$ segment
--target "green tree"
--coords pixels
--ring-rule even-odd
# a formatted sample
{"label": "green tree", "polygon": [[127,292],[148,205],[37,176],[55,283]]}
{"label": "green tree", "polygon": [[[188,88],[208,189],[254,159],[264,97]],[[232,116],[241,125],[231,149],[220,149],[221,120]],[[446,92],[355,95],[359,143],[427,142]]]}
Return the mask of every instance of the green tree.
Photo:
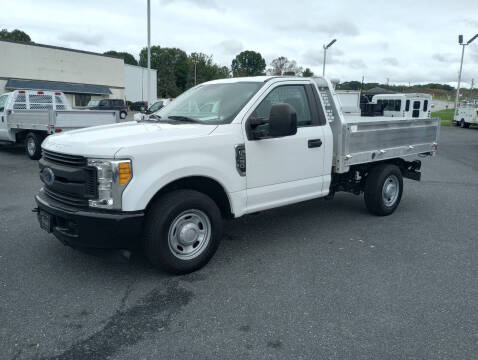
{"label": "green tree", "polygon": [[105,55],[109,55],[117,57],[123,59],[125,64],[134,65],[138,65],[138,61],[136,60],[132,54],[125,52],[117,52],[113,50],[108,51],[103,53]]}
{"label": "green tree", "polygon": [[306,68],[302,74],[303,77],[310,77],[314,76],[314,74],[311,70],[310,68]]}
{"label": "green tree", "polygon": [[247,50],[238,54],[232,62],[231,67],[232,72],[234,77],[243,76],[248,76],[263,75],[266,67],[266,63],[261,54],[254,51]]}
{"label": "green tree", "polygon": [[196,79],[196,84],[216,79],[224,78],[229,77],[229,69],[226,67],[222,67],[218,65],[213,62],[212,56],[207,55],[202,53],[191,53],[188,58],[189,62],[188,88],[194,86]]}
{"label": "green tree", "polygon": [[[151,68],[156,69],[158,78],[158,97],[175,97],[182,93],[187,87],[189,67],[188,55],[183,50],[176,48],[162,48],[159,46],[151,46]],[[143,48],[140,53],[140,58],[139,65],[146,67],[147,65],[147,49]]]}
{"label": "green tree", "polygon": [[21,42],[31,42],[31,39],[29,35],[24,32],[20,30],[16,29],[10,32],[6,29],[2,29],[0,32],[0,38],[3,39],[16,41]]}
{"label": "green tree", "polygon": [[298,76],[302,75],[303,70],[302,67],[298,66],[296,60],[290,60],[286,57],[281,56],[273,60],[270,65],[271,66],[268,70],[268,74],[277,76],[284,75],[293,75]]}

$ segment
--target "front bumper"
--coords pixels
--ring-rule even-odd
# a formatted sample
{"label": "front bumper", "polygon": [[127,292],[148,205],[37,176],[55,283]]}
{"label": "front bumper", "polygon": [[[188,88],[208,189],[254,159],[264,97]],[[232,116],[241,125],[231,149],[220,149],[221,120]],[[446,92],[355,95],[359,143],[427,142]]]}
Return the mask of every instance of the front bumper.
{"label": "front bumper", "polygon": [[138,246],[140,241],[143,226],[144,212],[105,212],[85,210],[81,210],[67,206],[49,198],[42,190],[34,197],[38,207],[38,218],[40,215],[40,211],[50,215],[51,223],[51,231],[55,237],[65,244],[73,247],[90,248],[99,248],[132,249]]}

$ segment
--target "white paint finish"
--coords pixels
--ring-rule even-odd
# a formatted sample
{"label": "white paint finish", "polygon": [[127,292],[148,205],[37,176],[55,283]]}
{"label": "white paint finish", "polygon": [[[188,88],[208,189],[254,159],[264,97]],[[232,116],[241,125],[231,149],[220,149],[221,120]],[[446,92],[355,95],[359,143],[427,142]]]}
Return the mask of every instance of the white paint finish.
{"label": "white paint finish", "polygon": [[[279,138],[246,141],[247,177],[247,189],[248,195],[247,206],[249,211],[265,203],[281,201],[297,196],[297,191],[305,194],[312,193],[316,194],[322,191],[323,176],[325,175],[323,158],[324,154],[324,147],[308,148],[308,140],[317,139],[323,139],[323,126],[311,126],[298,129],[296,135]],[[293,181],[296,185],[292,187],[287,184]],[[304,185],[302,189],[296,188]],[[315,186],[309,186],[312,182]],[[300,180],[308,180],[303,182]]]}
{"label": "white paint finish", "polygon": [[124,61],[121,59],[88,53],[84,53],[54,48],[24,44],[0,41],[0,62],[1,76],[8,78],[28,79],[67,82],[112,86],[117,87],[124,87]]}
{"label": "white paint finish", "polygon": [[[210,125],[182,124],[183,125],[154,124],[159,128],[156,132],[152,130],[149,135],[138,137],[135,143],[122,147],[116,154],[116,158],[127,158],[132,160],[133,168],[133,178],[123,194],[123,206],[125,211],[144,209],[155,194],[164,186],[178,179],[190,176],[201,176],[210,178],[221,184],[230,198],[232,193],[244,191],[246,180],[236,171],[235,154],[235,144],[241,143],[242,139],[240,127],[232,124],[216,126]],[[241,214],[242,208],[232,210]],[[234,203],[241,206],[241,202],[236,199]]]}
{"label": "white paint finish", "polygon": [[[125,87],[124,96],[127,101],[135,102],[138,101],[147,101],[147,83],[148,69],[143,67],[126,64],[124,66],[124,77]],[[151,68],[150,73],[150,89],[151,99],[154,101],[157,97],[157,70]]]}
{"label": "white paint finish", "polygon": [[465,123],[472,124],[478,124],[478,104],[466,104],[460,103],[455,112],[454,119],[455,122],[459,122],[463,119]]}
{"label": "white paint finish", "polygon": [[328,193],[328,188],[325,192],[322,188],[323,179],[315,177],[315,178],[304,179],[265,186],[259,188],[247,189],[247,207],[244,213],[251,213],[272,208],[286,205],[319,197],[324,196]]}

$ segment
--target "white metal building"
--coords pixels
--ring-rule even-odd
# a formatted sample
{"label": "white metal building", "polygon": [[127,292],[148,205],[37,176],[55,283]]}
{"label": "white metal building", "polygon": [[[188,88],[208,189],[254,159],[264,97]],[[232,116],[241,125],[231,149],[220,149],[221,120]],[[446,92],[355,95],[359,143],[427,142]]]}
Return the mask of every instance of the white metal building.
{"label": "white metal building", "polygon": [[[17,89],[63,91],[74,108],[84,108],[91,99],[109,98],[124,99],[131,101],[146,100],[146,70],[140,67],[125,65],[123,59],[111,56],[85,51],[32,43],[23,43],[4,40],[0,40],[0,94]],[[152,100],[156,100],[156,71],[152,71],[151,78]]]}
{"label": "white metal building", "polygon": [[[125,92],[125,96],[126,100],[133,102],[138,101],[148,101],[147,89],[148,83],[147,75],[148,73],[148,69],[143,67],[125,64],[124,66]],[[149,102],[154,102],[157,97],[157,71],[151,68],[150,73],[150,97]]]}

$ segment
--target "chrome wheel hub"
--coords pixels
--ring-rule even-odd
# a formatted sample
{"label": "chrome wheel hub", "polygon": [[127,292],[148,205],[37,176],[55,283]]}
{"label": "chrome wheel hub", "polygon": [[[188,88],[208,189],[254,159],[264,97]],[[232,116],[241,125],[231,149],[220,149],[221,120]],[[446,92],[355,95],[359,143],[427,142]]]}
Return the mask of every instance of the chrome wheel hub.
{"label": "chrome wheel hub", "polygon": [[385,181],[382,188],[382,198],[384,202],[384,204],[388,207],[390,207],[394,205],[398,198],[399,193],[400,189],[400,185],[397,176],[393,175],[390,175]]}
{"label": "chrome wheel hub", "polygon": [[190,260],[200,255],[205,249],[210,241],[211,233],[211,224],[207,215],[202,211],[195,209],[187,210],[178,215],[171,224],[168,235],[168,241],[169,247],[173,255],[182,260]]}
{"label": "chrome wheel hub", "polygon": [[35,153],[36,149],[35,143],[33,139],[29,138],[27,141],[27,149],[30,155],[33,155]]}

